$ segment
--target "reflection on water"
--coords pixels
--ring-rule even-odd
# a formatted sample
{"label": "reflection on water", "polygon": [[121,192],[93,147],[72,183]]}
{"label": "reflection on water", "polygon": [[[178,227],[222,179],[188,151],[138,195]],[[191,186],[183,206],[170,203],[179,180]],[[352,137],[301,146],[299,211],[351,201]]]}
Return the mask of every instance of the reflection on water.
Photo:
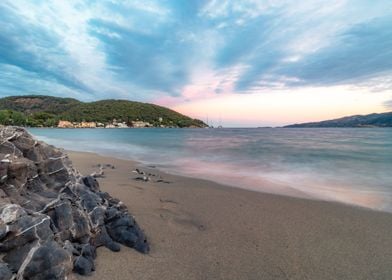
{"label": "reflection on water", "polygon": [[155,164],[168,171],[184,175],[196,176],[235,186],[262,191],[340,201],[390,211],[392,210],[392,129],[341,129],[278,129],[105,129],[29,129],[35,136],[50,143],[67,149],[97,152],[118,157],[135,159],[150,164]]}

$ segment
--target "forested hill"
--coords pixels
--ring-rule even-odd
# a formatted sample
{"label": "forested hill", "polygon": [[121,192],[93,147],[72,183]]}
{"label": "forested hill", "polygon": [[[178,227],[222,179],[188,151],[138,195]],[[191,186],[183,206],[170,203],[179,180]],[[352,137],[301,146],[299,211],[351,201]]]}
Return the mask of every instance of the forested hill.
{"label": "forested hill", "polygon": [[190,127],[206,127],[205,123],[199,120],[188,117],[172,110],[164,107],[152,104],[123,100],[104,100],[93,102],[82,102],[75,99],[36,95],[27,95],[25,96],[13,96],[0,99],[0,124],[7,125],[34,126],[40,126],[47,127],[56,126],[60,120],[64,120],[74,122],[80,122],[84,121],[109,123],[114,120],[129,123],[133,121],[141,121],[148,122],[155,126]]}
{"label": "forested hill", "polygon": [[72,107],[76,107],[83,103],[75,99],[69,98],[61,98],[49,96],[27,95],[25,96],[13,96],[2,98],[0,100],[0,110],[10,110],[24,113],[28,115],[34,113],[41,112],[57,114],[62,113],[72,108]]}
{"label": "forested hill", "polygon": [[392,127],[392,112],[388,112],[384,113],[375,114],[377,113],[366,115],[359,115],[351,116],[330,120],[323,121],[319,122],[314,122],[290,125],[284,127],[293,128],[299,128],[322,127]]}

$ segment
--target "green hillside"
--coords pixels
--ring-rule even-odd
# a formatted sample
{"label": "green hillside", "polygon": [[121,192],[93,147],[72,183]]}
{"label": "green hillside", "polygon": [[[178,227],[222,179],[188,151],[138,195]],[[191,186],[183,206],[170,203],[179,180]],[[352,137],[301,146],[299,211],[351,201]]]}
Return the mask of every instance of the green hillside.
{"label": "green hillside", "polygon": [[111,123],[114,119],[127,123],[138,120],[150,123],[155,126],[194,127],[205,127],[206,125],[202,121],[188,117],[172,110],[164,107],[152,104],[122,100],[104,100],[86,103],[70,98],[61,98],[49,96],[27,95],[29,96],[16,96],[0,98],[0,124],[6,125],[37,126],[43,126],[45,127],[56,126],[60,119],[74,122],[91,121],[105,123]]}
{"label": "green hillside", "polygon": [[49,113],[56,114],[64,112],[76,106],[81,104],[81,102],[75,99],[69,98],[61,98],[49,96],[28,95],[24,96],[13,96],[2,98],[0,100],[0,110],[10,110],[24,113],[29,114],[40,112],[44,112]]}

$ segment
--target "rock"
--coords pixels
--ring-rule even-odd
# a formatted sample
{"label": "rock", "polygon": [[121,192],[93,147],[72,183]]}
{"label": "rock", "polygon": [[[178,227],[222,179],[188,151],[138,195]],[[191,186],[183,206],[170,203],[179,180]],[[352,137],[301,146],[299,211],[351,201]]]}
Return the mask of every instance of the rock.
{"label": "rock", "polygon": [[84,211],[84,210],[73,208],[72,210],[73,222],[72,226],[70,230],[71,231],[72,241],[77,242],[83,243],[88,242],[88,241],[90,237],[91,230],[90,232],[89,220]]}
{"label": "rock", "polygon": [[6,252],[24,245],[27,243],[32,242],[36,240],[49,240],[54,238],[52,230],[50,227],[50,219],[48,216],[38,213],[34,213],[34,215],[28,215],[20,217],[17,221],[12,224],[8,225],[8,232],[12,233],[9,237],[2,241],[0,245],[0,252]]}
{"label": "rock", "polygon": [[0,217],[0,221],[4,224],[12,223],[22,216],[26,215],[26,213],[21,206],[14,204],[6,204],[1,210]]}
{"label": "rock", "polygon": [[91,274],[91,272],[95,270],[94,261],[96,257],[96,253],[95,249],[92,245],[86,244],[85,245],[79,246],[78,245],[80,254],[75,260],[74,263],[74,271],[82,275],[87,275]]}
{"label": "rock", "polygon": [[143,177],[140,176],[135,178],[136,181],[140,181],[147,182],[151,180],[150,178],[146,176],[141,176]]}
{"label": "rock", "polygon": [[26,258],[33,247],[36,246],[37,242],[30,242],[15,248],[11,250],[4,256],[3,261],[5,261],[12,270],[12,271],[17,272],[20,268]]}
{"label": "rock", "polygon": [[100,167],[99,171],[96,171],[90,174],[90,177],[97,178],[102,178],[106,177],[104,175],[103,167]]}
{"label": "rock", "polygon": [[7,226],[4,224],[0,224],[0,240],[1,240],[6,237],[7,234],[9,230]]}
{"label": "rock", "polygon": [[140,170],[140,169],[137,168],[133,171],[136,173],[140,175],[145,175],[145,172]]}
{"label": "rock", "polygon": [[[72,271],[84,275],[88,275],[95,269],[94,260],[96,256],[96,247],[105,246],[113,251],[120,251],[120,244],[134,248],[140,252],[147,253],[150,249],[143,232],[122,202],[106,193],[101,192],[97,180],[91,176],[84,177],[76,170],[64,152],[54,147],[36,140],[23,129],[15,127],[0,127],[0,251],[3,262],[0,261],[0,279],[27,279],[31,280],[40,279],[69,279]],[[115,168],[111,164],[104,167]]]}
{"label": "rock", "polygon": [[25,279],[49,280],[66,279],[66,277],[72,270],[73,265],[72,262],[72,257],[67,251],[60,247],[58,243],[54,241],[50,241],[42,244],[38,244],[31,249],[29,253],[17,274]]}
{"label": "rock", "polygon": [[110,219],[106,225],[106,227],[110,236],[113,240],[130,247],[134,247],[137,251],[145,253],[149,251],[149,246],[144,235],[135,221],[131,216],[122,213],[118,213],[114,218]]}
{"label": "rock", "polygon": [[81,275],[89,275],[93,270],[93,262],[82,256],[80,256],[76,258],[74,262],[74,271]]}
{"label": "rock", "polygon": [[111,250],[112,251],[116,252],[120,251],[121,248],[119,244],[113,241],[113,240],[109,235],[107,232],[106,227],[101,227],[96,235],[95,239],[93,240],[93,244],[95,247],[104,246]]}
{"label": "rock", "polygon": [[64,202],[55,206],[54,207],[54,212],[52,215],[52,220],[56,228],[60,233],[60,238],[64,241],[68,239],[70,239],[71,233],[71,229],[74,223],[74,218],[72,212],[72,207],[69,201],[64,201]]}
{"label": "rock", "polygon": [[81,254],[80,253],[73,245],[69,240],[66,240],[63,247],[69,254],[77,256]]}
{"label": "rock", "polygon": [[13,275],[12,271],[8,268],[7,264],[6,264],[2,262],[0,262],[0,279],[3,280],[11,280],[13,276]]}
{"label": "rock", "polygon": [[95,192],[99,191],[99,185],[96,179],[91,176],[87,176],[82,178],[84,184],[88,187],[89,187],[90,190]]}

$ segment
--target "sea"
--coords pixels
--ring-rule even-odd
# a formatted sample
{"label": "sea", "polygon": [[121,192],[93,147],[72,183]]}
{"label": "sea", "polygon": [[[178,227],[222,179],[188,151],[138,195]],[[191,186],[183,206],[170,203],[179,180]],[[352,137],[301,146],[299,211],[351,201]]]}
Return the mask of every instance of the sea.
{"label": "sea", "polygon": [[230,186],[263,192],[322,200],[341,202],[383,211],[392,212],[392,128],[227,128],[205,129],[146,128],[136,129],[78,129],[30,128],[29,132],[38,139],[67,150],[91,152],[114,157],[139,161],[142,164],[153,166],[170,173],[209,180]]}

